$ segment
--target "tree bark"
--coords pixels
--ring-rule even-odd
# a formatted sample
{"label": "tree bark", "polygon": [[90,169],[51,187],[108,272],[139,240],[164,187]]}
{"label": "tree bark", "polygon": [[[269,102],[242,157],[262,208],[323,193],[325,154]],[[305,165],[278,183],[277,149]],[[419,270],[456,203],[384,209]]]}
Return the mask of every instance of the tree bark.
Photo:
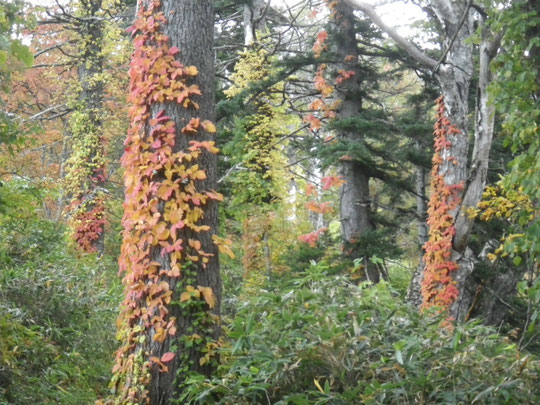
{"label": "tree bark", "polygon": [[[379,272],[369,262],[368,257],[362,257],[358,252],[358,245],[361,238],[367,232],[374,230],[374,226],[371,216],[371,202],[369,186],[370,178],[361,164],[355,161],[345,158],[340,161],[340,174],[345,183],[341,188],[340,201],[340,216],[342,236],[346,255],[353,259],[362,259],[366,278],[373,282],[378,282],[380,278]],[[345,119],[357,116],[362,110],[362,98],[361,94],[362,80],[362,73],[359,63],[359,54],[356,41],[355,18],[352,7],[343,1],[339,1],[333,11],[333,23],[336,37],[335,52],[339,62],[337,69],[354,72],[353,76],[336,85],[335,90],[340,102],[336,115],[336,119]],[[347,143],[362,142],[363,138],[361,133],[354,131],[347,131],[341,130],[338,134],[339,138]]]}
{"label": "tree bark", "polygon": [[[417,206],[417,213],[416,213],[418,224],[418,243],[421,249],[428,240],[427,211],[426,186],[427,184],[426,179],[428,174],[426,169],[420,166],[416,166],[416,182],[415,186]],[[423,278],[423,271],[425,264],[423,260],[423,253],[420,256],[420,262],[414,272],[409,285],[407,293],[407,301],[416,307],[420,307],[422,303],[421,285]]]}
{"label": "tree bark", "polygon": [[244,24],[244,45],[248,46],[257,41],[257,31],[260,31],[264,29],[266,24],[266,20],[265,16],[269,2],[262,0],[252,0],[244,4],[243,20]]}
{"label": "tree bark", "polygon": [[[162,9],[169,22],[163,27],[163,33],[170,37],[171,46],[177,46],[180,50],[179,58],[185,66],[197,66],[199,73],[194,82],[199,88],[202,94],[197,100],[199,107],[198,111],[185,109],[180,104],[166,105],[156,104],[153,108],[155,115],[164,108],[176,123],[178,129],[184,127],[195,116],[203,120],[215,121],[214,38],[214,13],[212,0],[163,0]],[[159,357],[171,350],[177,354],[168,367],[168,373],[161,373],[156,366],[152,371],[150,394],[151,404],[164,405],[172,403],[187,374],[187,370],[180,370],[181,366],[189,365],[189,371],[195,371],[209,376],[213,368],[210,362],[200,366],[200,358],[204,355],[196,344],[189,348],[179,338],[197,333],[202,336],[209,335],[213,340],[217,340],[220,334],[220,322],[215,322],[212,331],[203,330],[206,325],[195,326],[194,322],[197,318],[196,314],[184,311],[178,306],[171,306],[171,316],[176,318],[177,333],[161,344],[154,343],[150,348],[150,354]],[[215,316],[220,316],[221,284],[219,269],[218,252],[211,236],[217,233],[218,216],[216,203],[210,200],[205,207],[204,217],[199,221],[198,225],[211,227],[209,232],[198,233],[184,228],[184,232],[180,233],[178,237],[184,240],[192,239],[200,241],[205,252],[213,255],[205,268],[195,264],[195,282],[197,286],[211,287],[217,303],[211,311]],[[197,186],[198,190],[215,190],[217,177],[216,156],[205,152],[196,163],[206,172],[206,180],[199,180]],[[177,133],[176,150],[188,148],[189,137]],[[175,290],[177,297],[186,284],[185,280],[170,280],[171,289]],[[170,267],[170,261],[156,250],[155,259]],[[203,141],[213,139],[210,133],[206,132],[197,137]]]}
{"label": "tree bark", "polygon": [[71,17],[74,29],[81,37],[82,48],[78,57],[77,70],[80,88],[77,101],[70,119],[70,126],[72,137],[72,155],[67,163],[67,191],[71,199],[68,209],[72,231],[79,248],[87,252],[96,252],[102,255],[104,248],[104,232],[105,222],[104,201],[105,169],[103,139],[103,94],[104,90],[102,45],[103,41],[103,22],[100,16],[102,0],[91,2],[80,2],[80,12],[85,18],[77,20]]}

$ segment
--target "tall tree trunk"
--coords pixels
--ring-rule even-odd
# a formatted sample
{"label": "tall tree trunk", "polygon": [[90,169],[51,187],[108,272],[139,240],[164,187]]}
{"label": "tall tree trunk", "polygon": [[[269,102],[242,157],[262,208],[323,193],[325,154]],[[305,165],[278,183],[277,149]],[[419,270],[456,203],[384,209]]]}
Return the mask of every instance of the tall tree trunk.
{"label": "tall tree trunk", "polygon": [[[347,256],[353,259],[362,259],[366,276],[370,281],[378,282],[380,277],[378,271],[370,265],[366,257],[361,257],[358,251],[360,238],[367,232],[372,231],[374,227],[371,215],[371,203],[369,185],[370,178],[362,165],[358,162],[344,158],[340,164],[340,175],[345,182],[341,189],[340,202],[340,215],[342,238]],[[360,90],[362,85],[362,74],[359,63],[359,54],[356,41],[355,18],[352,7],[340,0],[334,8],[332,19],[336,38],[335,45],[335,52],[339,61],[338,69],[355,73],[350,77],[335,86],[337,96],[341,102],[338,108],[336,116],[337,119],[345,119],[355,117],[362,112],[362,99]],[[363,142],[362,134],[356,131],[349,131],[341,130],[337,136],[346,143]]]}
{"label": "tall tree trunk", "polygon": [[[271,174],[271,154],[276,146],[277,134],[268,124],[276,119],[275,110],[268,95],[262,94],[252,101],[253,114],[246,118],[244,142],[241,152],[244,156],[242,164],[254,177],[250,178],[240,186],[255,190],[246,201],[249,205],[243,207],[248,214],[243,226],[242,250],[243,254],[244,278],[248,279],[259,274],[264,267],[269,280],[272,272],[272,266],[270,250],[271,224],[270,214],[272,209],[271,205],[277,197],[273,192],[272,184],[275,176]],[[231,96],[237,93],[269,75],[267,53],[258,40],[257,33],[266,29],[266,20],[265,15],[268,5],[265,0],[252,0],[245,3],[243,16],[245,48],[235,68],[234,84],[228,91]]]}
{"label": "tall tree trunk", "polygon": [[140,0],[137,22],[131,29],[135,39],[135,50],[130,71],[131,81],[131,125],[124,158],[126,193],[123,242],[120,263],[125,274],[126,298],[120,320],[124,344],[118,352],[114,380],[119,398],[127,402],[165,405],[175,403],[188,372],[197,372],[209,375],[217,363],[216,341],[220,333],[219,321],[221,290],[216,234],[217,222],[216,200],[223,198],[214,191],[216,184],[216,152],[213,141],[214,99],[213,2],[209,0]]}
{"label": "tall tree trunk", "polygon": [[[418,225],[418,243],[421,249],[427,241],[428,239],[427,213],[426,192],[426,179],[428,174],[426,168],[417,165],[415,176],[415,188],[417,205],[416,214]],[[407,293],[407,301],[417,307],[420,307],[422,303],[422,299],[421,288],[423,277],[424,262],[423,257],[423,251],[421,250],[420,262],[414,272],[409,285]]]}
{"label": "tall tree trunk", "polygon": [[75,240],[81,250],[88,252],[103,252],[104,244],[105,210],[104,201],[105,167],[102,134],[103,136],[103,58],[102,54],[103,30],[103,22],[100,14],[102,1],[88,2],[80,1],[80,12],[84,18],[80,19],[73,19],[74,30],[80,35],[82,44],[77,67],[80,89],[70,121],[70,128],[72,136],[72,154],[67,163],[66,172],[66,188],[71,200],[68,207],[69,221]]}

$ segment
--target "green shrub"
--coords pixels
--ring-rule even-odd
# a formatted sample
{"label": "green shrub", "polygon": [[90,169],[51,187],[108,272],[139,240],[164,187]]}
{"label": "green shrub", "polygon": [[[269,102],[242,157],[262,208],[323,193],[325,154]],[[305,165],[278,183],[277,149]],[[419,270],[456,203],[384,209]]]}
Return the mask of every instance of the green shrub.
{"label": "green shrub", "polygon": [[211,379],[196,375],[191,378],[179,403],[222,404],[436,404],[467,404],[478,403],[501,404],[540,404],[539,362],[536,357],[519,352],[514,344],[502,338],[492,329],[473,323],[457,327],[453,333],[441,327],[442,318],[429,314],[422,316],[402,302],[397,293],[384,283],[371,287],[365,284],[357,286],[342,276],[328,273],[321,265],[313,265],[304,274],[285,276],[241,305],[234,319],[228,326],[229,345],[222,350],[223,363],[217,375]]}
{"label": "green shrub", "polygon": [[0,404],[93,404],[95,400],[106,392],[115,348],[115,321],[122,289],[116,275],[116,262],[110,257],[81,256],[68,247],[63,226],[38,216],[40,196],[30,189],[7,185],[4,189],[4,204],[0,213],[0,315],[0,362]]}

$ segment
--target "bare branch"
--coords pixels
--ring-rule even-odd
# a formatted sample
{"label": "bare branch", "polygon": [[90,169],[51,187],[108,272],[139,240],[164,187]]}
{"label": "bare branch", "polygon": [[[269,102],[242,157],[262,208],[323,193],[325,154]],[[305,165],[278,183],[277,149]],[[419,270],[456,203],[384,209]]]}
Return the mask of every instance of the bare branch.
{"label": "bare branch", "polygon": [[355,9],[360,11],[370,18],[377,26],[387,34],[405,51],[413,58],[421,64],[433,69],[437,66],[437,61],[428,56],[418,49],[415,45],[399,34],[397,32],[394,28],[386,24],[376,12],[374,7],[370,4],[364,1],[356,0],[343,0],[348,4]]}

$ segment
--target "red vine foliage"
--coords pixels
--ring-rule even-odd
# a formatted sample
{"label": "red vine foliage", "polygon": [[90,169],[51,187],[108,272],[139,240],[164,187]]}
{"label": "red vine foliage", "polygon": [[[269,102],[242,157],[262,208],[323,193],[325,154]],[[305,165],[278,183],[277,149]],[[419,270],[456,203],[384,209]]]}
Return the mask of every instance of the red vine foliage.
{"label": "red vine foliage", "polygon": [[76,212],[72,221],[75,225],[73,232],[73,236],[80,250],[87,253],[94,253],[98,251],[97,244],[100,240],[104,231],[106,223],[105,212],[105,204],[102,197],[98,197],[93,201],[90,209],[86,211],[80,209]]}
{"label": "red vine foliage", "polygon": [[[446,184],[441,168],[443,161],[443,151],[447,150],[451,145],[446,135],[461,133],[459,129],[454,126],[446,116],[443,97],[437,98],[437,118],[434,131],[435,139],[434,145],[435,151],[432,161],[433,165],[431,175],[431,195],[428,210],[429,239],[424,246],[424,261],[425,265],[423,283],[422,281],[423,309],[435,306],[448,309],[458,296],[459,292],[453,279],[453,274],[458,268],[457,262],[452,261],[452,241],[455,234],[455,222],[454,213],[461,201],[460,194],[464,184],[450,185]],[[449,159],[455,162],[455,158],[451,157]]]}
{"label": "red vine foliage", "polygon": [[[196,66],[185,66],[175,58],[181,52],[177,47],[169,45],[169,38],[158,29],[168,23],[159,0],[140,2],[138,17],[134,25],[128,30],[134,37],[134,52],[129,73],[130,79],[130,112],[131,122],[122,162],[125,172],[124,234],[120,260],[120,271],[125,273],[124,282],[126,295],[119,321],[119,337],[124,343],[117,353],[112,383],[122,403],[148,403],[148,389],[151,367],[159,367],[160,372],[168,372],[165,364],[175,358],[175,353],[168,352],[157,358],[152,348],[159,347],[170,337],[177,336],[176,319],[169,315],[169,305],[173,298],[173,290],[185,270],[185,263],[195,263],[204,268],[213,255],[204,251],[199,240],[186,237],[188,233],[193,235],[211,231],[209,226],[198,224],[205,214],[205,206],[211,200],[222,200],[222,196],[214,191],[197,191],[198,181],[206,179],[206,172],[199,167],[198,160],[204,152],[214,154],[219,152],[212,141],[196,139],[204,131],[212,133],[217,130],[212,122],[193,117],[183,128],[177,129],[175,121],[163,110],[156,112],[155,104],[176,103],[195,114],[199,107],[193,97],[201,94],[198,86],[192,83],[198,72]],[[181,299],[203,299],[209,308],[214,308],[216,302],[211,288],[187,286]],[[178,136],[193,138],[183,150],[178,144]],[[214,237],[217,245],[220,238]]]}

